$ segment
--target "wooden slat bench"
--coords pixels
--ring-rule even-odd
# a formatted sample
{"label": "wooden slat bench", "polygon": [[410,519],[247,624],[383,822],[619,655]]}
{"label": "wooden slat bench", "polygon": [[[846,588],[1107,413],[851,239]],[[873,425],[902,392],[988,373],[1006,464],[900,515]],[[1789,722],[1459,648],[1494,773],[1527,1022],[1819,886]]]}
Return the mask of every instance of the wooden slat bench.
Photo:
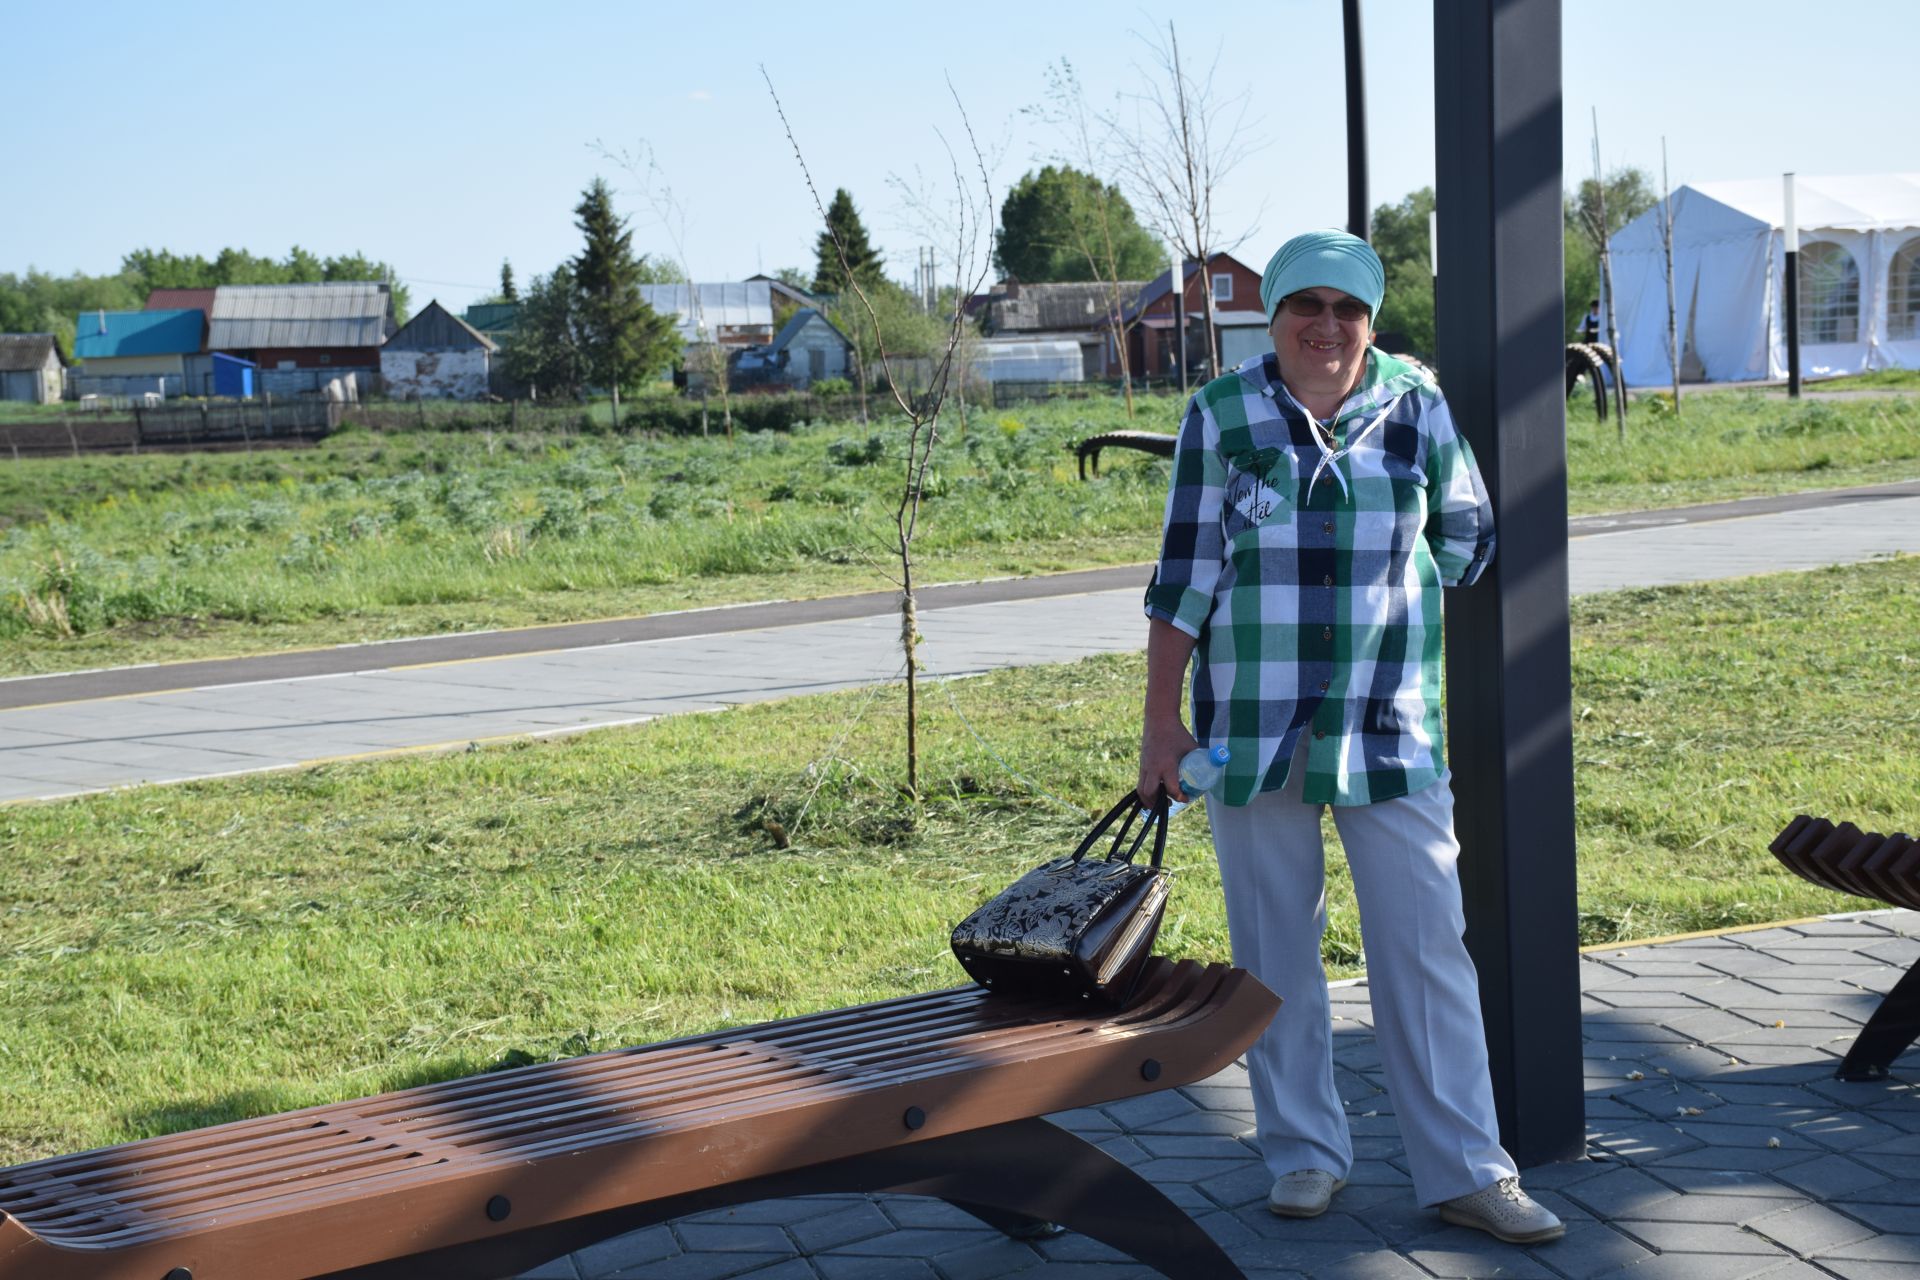
{"label": "wooden slat bench", "polygon": [[[1862,831],[1849,821],[1836,825],[1828,819],[1799,814],[1772,842],[1770,849],[1786,867],[1820,887],[1920,911],[1920,843],[1900,832],[1890,836]],[[1885,1080],[1893,1061],[1920,1037],[1920,962],[1915,963],[1882,1001],[1851,1046],[1836,1074],[1845,1081]]]}
{"label": "wooden slat bench", "polygon": [[556,1256],[647,1225],[731,1204],[817,1192],[886,1191],[940,1197],[1006,1231],[1048,1220],[1098,1239],[1173,1277],[1233,1277],[1241,1274],[1193,1220],[1129,1168],[1039,1116],[1203,1080],[1241,1055],[1270,1020],[1279,1000],[1241,969],[1155,958],[1129,1008],[1114,1014],[1013,1000],[968,987],[491,1074],[0,1169],[0,1280],[458,1280],[510,1276]]}

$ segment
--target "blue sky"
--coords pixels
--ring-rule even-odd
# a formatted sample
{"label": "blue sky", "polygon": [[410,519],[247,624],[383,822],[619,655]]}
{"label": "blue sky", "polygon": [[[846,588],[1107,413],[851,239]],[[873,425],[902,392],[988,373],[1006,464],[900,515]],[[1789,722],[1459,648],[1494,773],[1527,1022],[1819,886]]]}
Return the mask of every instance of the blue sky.
{"label": "blue sky", "polygon": [[[906,278],[925,235],[894,180],[937,182],[947,165],[935,128],[957,137],[949,76],[994,158],[997,193],[1059,146],[1022,108],[1042,99],[1047,64],[1069,57],[1096,104],[1137,85],[1148,51],[1137,35],[1176,19],[1189,58],[1214,62],[1217,91],[1246,93],[1254,153],[1220,189],[1220,221],[1256,260],[1292,231],[1345,220],[1340,20],[1338,0],[1141,5],[985,0],[945,9],[877,3],[575,4],[337,2],[324,10],[253,4],[104,2],[79,11],[42,3],[13,9],[7,78],[9,100],[49,123],[41,144],[10,156],[0,206],[0,270],[112,271],[123,252],[142,245],[210,255],[229,244],[279,256],[295,243],[323,255],[359,250],[397,265],[419,306],[432,296],[457,309],[492,288],[504,257],[523,282],[577,251],[570,209],[596,173],[614,183],[640,249],[671,253],[672,241],[628,175],[596,151],[648,148],[685,210],[685,255],[700,279],[733,279],[787,265],[810,267],[818,221],[759,74],[763,64],[779,89],[823,194],[848,186],[896,276]],[[1573,0],[1563,12],[1567,169],[1589,167],[1589,108],[1598,107],[1605,163],[1657,167],[1664,133],[1674,181],[1920,170],[1920,132],[1897,58],[1914,21],[1908,0],[1812,6],[1765,0]],[[1432,6],[1422,0],[1365,0],[1374,203],[1432,182]]]}

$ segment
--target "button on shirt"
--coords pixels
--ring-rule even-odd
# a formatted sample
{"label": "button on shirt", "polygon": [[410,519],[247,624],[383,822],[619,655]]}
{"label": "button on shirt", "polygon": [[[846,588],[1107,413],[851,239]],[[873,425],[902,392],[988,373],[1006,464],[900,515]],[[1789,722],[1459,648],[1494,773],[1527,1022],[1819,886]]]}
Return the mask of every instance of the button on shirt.
{"label": "button on shirt", "polygon": [[1479,473],[1438,389],[1424,373],[1373,350],[1361,382],[1329,424],[1317,426],[1280,380],[1275,355],[1258,356],[1199,390],[1188,407],[1176,445],[1160,560],[1146,596],[1146,612],[1196,637],[1191,709],[1196,736],[1231,748],[1222,799],[1235,806],[1283,785],[1301,733],[1309,732],[1303,799],[1309,803],[1362,804],[1412,793],[1434,782],[1445,766],[1441,730],[1441,587],[1473,583],[1494,554],[1492,511]]}

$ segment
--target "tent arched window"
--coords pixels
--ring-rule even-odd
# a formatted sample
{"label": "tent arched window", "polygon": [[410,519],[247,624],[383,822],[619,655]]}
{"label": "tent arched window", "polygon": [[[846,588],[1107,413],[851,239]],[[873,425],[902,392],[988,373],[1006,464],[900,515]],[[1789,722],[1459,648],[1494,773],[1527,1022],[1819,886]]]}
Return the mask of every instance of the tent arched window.
{"label": "tent arched window", "polygon": [[1906,242],[1894,255],[1888,280],[1888,336],[1894,340],[1920,339],[1920,237]]}
{"label": "tent arched window", "polygon": [[1852,255],[1835,242],[1816,241],[1802,246],[1799,252],[1799,305],[1802,340],[1810,344],[1853,343],[1859,339],[1860,287],[1859,269]]}

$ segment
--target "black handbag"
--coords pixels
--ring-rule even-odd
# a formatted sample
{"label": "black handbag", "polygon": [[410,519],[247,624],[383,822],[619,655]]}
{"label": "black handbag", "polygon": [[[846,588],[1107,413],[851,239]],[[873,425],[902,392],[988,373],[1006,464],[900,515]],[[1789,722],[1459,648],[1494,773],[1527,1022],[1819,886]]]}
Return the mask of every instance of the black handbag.
{"label": "black handbag", "polygon": [[[971,977],[991,991],[1018,996],[1091,1001],[1116,1007],[1127,1002],[1149,954],[1164,915],[1170,882],[1163,865],[1168,799],[1163,789],[1152,808],[1130,793],[1095,825],[1072,855],[1052,860],[1029,872],[971,914],[951,934],[953,952]],[[1089,858],[1086,854],[1117,824],[1105,857]],[[1151,837],[1150,863],[1135,863],[1134,857]]]}

